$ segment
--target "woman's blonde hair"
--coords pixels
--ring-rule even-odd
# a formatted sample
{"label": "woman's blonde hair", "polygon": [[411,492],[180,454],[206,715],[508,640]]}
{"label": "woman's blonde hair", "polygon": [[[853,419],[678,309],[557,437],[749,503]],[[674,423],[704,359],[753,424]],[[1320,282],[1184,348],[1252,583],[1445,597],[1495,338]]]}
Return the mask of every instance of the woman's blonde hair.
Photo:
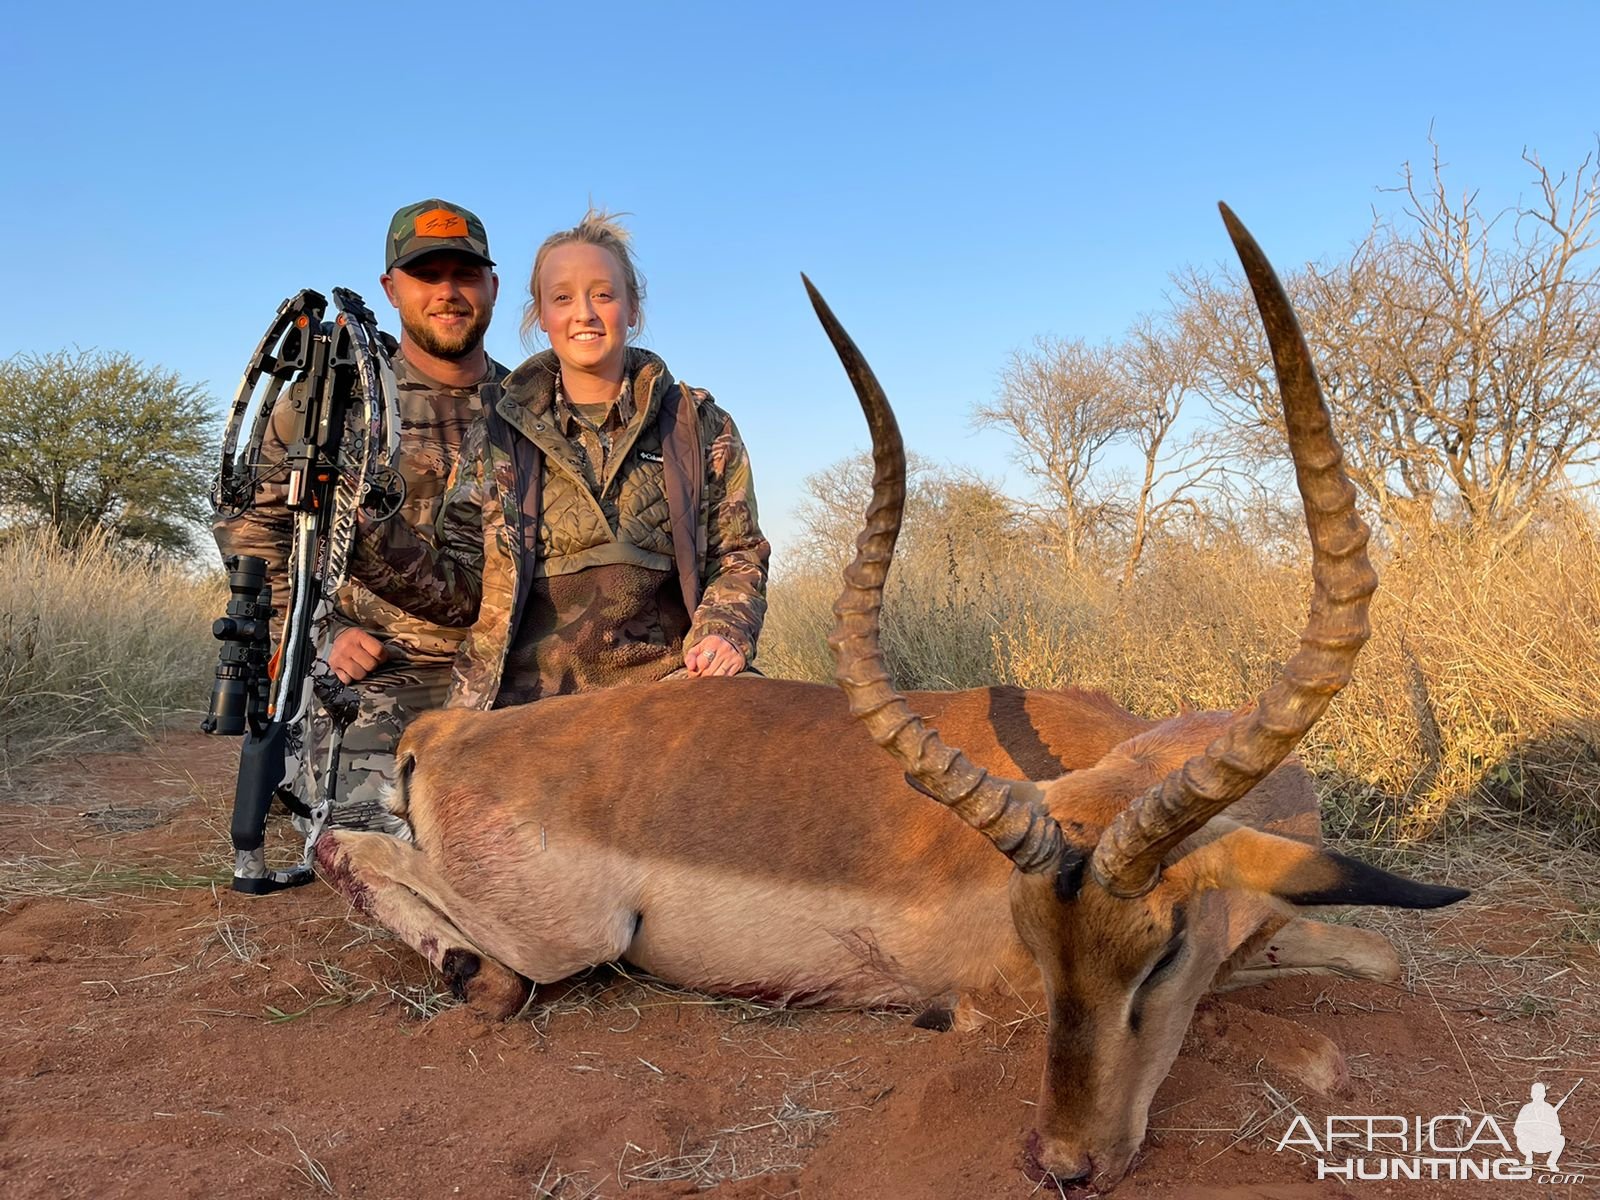
{"label": "woman's blonde hair", "polygon": [[520,329],[525,341],[537,332],[539,300],[538,285],[540,273],[549,253],[560,246],[576,243],[591,244],[610,251],[620,265],[633,317],[632,327],[635,331],[642,326],[645,282],[634,261],[630,247],[631,235],[617,219],[622,215],[591,207],[576,226],[555,233],[546,238],[537,251],[529,280],[529,299],[525,305]]}

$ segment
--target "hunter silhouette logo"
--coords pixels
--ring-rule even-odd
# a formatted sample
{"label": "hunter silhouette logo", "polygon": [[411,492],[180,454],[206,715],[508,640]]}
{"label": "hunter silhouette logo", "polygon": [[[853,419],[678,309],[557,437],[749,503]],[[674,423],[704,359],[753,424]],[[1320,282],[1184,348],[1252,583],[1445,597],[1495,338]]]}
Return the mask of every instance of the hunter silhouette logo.
{"label": "hunter silhouette logo", "polygon": [[1547,1167],[1554,1172],[1558,1159],[1566,1144],[1561,1129],[1559,1110],[1583,1082],[1582,1078],[1554,1107],[1545,1101],[1546,1088],[1543,1083],[1534,1083],[1530,1089],[1530,1101],[1520,1109],[1513,1130],[1518,1151],[1524,1154],[1527,1163],[1531,1164],[1535,1156],[1548,1156]]}
{"label": "hunter silhouette logo", "polygon": [[449,210],[438,208],[418,215],[415,220],[415,232],[417,236],[440,238],[469,236],[469,228],[464,218],[458,214]]}

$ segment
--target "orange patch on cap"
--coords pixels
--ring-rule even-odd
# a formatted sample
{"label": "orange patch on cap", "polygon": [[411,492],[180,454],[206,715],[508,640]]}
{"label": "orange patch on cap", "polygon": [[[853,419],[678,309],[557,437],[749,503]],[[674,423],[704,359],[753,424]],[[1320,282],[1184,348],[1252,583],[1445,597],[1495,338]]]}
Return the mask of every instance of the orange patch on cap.
{"label": "orange patch on cap", "polygon": [[464,218],[458,214],[449,210],[437,208],[418,215],[415,220],[415,232],[417,236],[439,238],[469,236],[469,228]]}

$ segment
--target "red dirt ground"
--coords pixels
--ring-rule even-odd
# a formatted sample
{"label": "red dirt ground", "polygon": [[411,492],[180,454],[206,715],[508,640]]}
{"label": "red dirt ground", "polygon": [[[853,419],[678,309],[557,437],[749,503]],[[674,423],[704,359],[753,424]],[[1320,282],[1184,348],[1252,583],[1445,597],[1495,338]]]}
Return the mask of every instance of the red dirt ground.
{"label": "red dirt ground", "polygon": [[[177,732],[144,752],[70,760],[0,793],[0,1188],[6,1197],[562,1197],[675,1197],[716,1185],[718,1196],[860,1200],[1055,1195],[1021,1170],[1042,1056],[1043,1019],[998,999],[985,1006],[997,1019],[969,1033],[926,1033],[896,1014],[791,1013],[721,1002],[605,971],[541,992],[516,1021],[489,1025],[447,999],[420,959],[379,930],[349,921],[343,901],[321,884],[263,899],[227,890],[226,823],[236,743]],[[1323,978],[1284,979],[1205,1000],[1175,1070],[1156,1096],[1144,1155],[1114,1195],[1129,1200],[1254,1198],[1584,1196],[1600,1194],[1599,917],[1553,886],[1467,863],[1449,881],[1489,885],[1481,896],[1439,914],[1362,915],[1394,936],[1409,964],[1404,986]],[[1297,1112],[1319,1125],[1328,1114],[1492,1113],[1507,1133],[1533,1079],[1545,1080],[1554,1100],[1586,1076],[1561,1113],[1568,1144],[1560,1168],[1587,1178],[1563,1183],[1318,1181],[1315,1162],[1277,1144]],[[1327,1044],[1342,1048],[1348,1079],[1332,1096],[1317,1095],[1296,1065]],[[285,826],[276,862],[290,857]]]}

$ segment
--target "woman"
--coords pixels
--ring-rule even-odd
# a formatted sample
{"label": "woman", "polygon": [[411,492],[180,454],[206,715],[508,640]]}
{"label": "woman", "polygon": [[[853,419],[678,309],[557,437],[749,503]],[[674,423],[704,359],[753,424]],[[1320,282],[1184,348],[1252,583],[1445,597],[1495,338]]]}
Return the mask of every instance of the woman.
{"label": "woman", "polygon": [[642,318],[643,288],[622,226],[592,209],[577,226],[547,238],[535,257],[523,330],[542,329],[551,346],[513,371],[466,439],[430,543],[399,522],[365,523],[352,556],[352,573],[390,602],[443,625],[472,626],[456,660],[450,706],[503,707],[553,695],[662,678],[680,668],[692,676],[738,674],[752,658],[764,615],[768,543],[759,530],[748,457],[733,420],[705,392],[674,381],[660,357],[627,344]]}

